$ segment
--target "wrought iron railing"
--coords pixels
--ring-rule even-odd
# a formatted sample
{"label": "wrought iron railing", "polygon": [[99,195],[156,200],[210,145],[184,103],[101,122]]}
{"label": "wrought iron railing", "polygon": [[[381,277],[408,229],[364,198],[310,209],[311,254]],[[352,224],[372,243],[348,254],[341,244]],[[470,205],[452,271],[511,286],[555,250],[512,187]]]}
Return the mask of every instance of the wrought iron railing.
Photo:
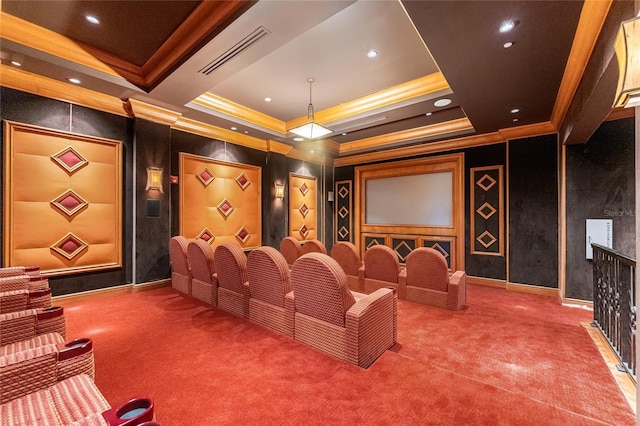
{"label": "wrought iron railing", "polygon": [[635,275],[636,261],[629,257],[616,251],[593,243],[593,299],[594,321],[592,325],[597,326],[602,332],[617,355],[620,361],[619,370],[628,372],[636,381],[636,317],[635,288]]}

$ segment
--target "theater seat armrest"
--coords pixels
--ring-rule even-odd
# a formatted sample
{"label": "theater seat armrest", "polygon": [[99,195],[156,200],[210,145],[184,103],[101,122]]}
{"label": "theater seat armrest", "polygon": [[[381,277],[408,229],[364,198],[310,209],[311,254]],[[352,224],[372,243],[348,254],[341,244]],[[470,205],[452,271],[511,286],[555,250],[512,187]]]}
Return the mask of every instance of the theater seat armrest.
{"label": "theater seat armrest", "polygon": [[377,290],[358,301],[346,312],[345,320],[346,332],[349,337],[347,341],[348,353],[353,357],[352,361],[361,367],[367,368],[385,351],[391,347],[394,343],[397,325],[394,306],[396,299],[391,289],[383,288]]}
{"label": "theater seat armrest", "polygon": [[399,274],[398,277],[398,295],[397,293],[398,298],[403,300],[406,299],[406,289],[407,285],[406,281],[407,277],[407,273],[406,269],[402,269]]}
{"label": "theater seat armrest", "polygon": [[393,301],[393,290],[388,288],[383,288],[375,291],[354,303],[346,313],[346,317],[361,318],[367,315],[372,311],[376,309],[379,304],[384,304],[386,300]]}
{"label": "theater seat armrest", "polygon": [[449,286],[450,286],[454,285],[459,287],[464,286],[466,286],[466,272],[464,271],[457,271],[450,277],[449,282]]}
{"label": "theater seat armrest", "polygon": [[456,308],[461,310],[466,304],[466,271],[457,271],[449,278],[449,285],[448,292],[452,294],[452,291],[457,293],[457,297]]}

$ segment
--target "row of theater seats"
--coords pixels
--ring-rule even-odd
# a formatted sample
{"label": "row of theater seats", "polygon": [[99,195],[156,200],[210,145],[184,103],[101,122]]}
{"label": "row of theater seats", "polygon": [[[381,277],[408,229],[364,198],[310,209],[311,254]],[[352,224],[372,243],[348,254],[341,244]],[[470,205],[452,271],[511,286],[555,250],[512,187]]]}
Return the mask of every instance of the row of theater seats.
{"label": "row of theater seats", "polygon": [[107,402],[94,384],[95,368],[92,339],[82,338],[66,342],[66,325],[63,308],[51,306],[52,299],[47,277],[40,274],[39,267],[9,267],[0,269],[0,425],[128,425],[153,424],[154,409],[151,401],[144,398],[132,400],[120,407],[112,408]]}
{"label": "row of theater seats", "polygon": [[172,269],[172,285],[178,290],[225,310],[366,369],[385,351],[394,345],[397,339],[397,298],[393,289],[381,288],[368,295],[349,291],[346,274],[336,261],[321,251],[303,254],[290,265],[281,252],[271,247],[260,247],[251,251],[248,256],[234,243],[223,244],[213,249],[208,243],[198,239],[190,241],[180,235],[170,239],[169,246]]}
{"label": "row of theater seats", "polygon": [[[397,254],[389,247],[381,245],[372,246],[366,252],[362,261],[356,247],[350,242],[338,242],[331,249],[330,256],[337,261],[346,274],[351,290],[368,294],[382,288],[392,287],[397,290],[399,299],[451,310],[460,310],[466,306],[466,272],[456,270],[450,277],[446,260],[440,252],[432,248],[421,247],[414,250],[406,257],[405,269],[401,267]],[[310,241],[302,245],[294,237],[285,237],[280,244],[280,250],[290,264],[306,252],[315,251],[327,253],[321,242]]]}

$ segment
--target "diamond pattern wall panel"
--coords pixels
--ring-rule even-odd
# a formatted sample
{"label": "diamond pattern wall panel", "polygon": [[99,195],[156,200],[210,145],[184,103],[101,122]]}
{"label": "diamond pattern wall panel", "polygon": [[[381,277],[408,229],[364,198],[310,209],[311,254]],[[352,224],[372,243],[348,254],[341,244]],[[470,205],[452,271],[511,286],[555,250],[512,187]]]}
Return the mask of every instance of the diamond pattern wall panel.
{"label": "diamond pattern wall panel", "polygon": [[452,255],[452,251],[455,246],[453,243],[453,239],[440,237],[421,236],[421,247],[427,247],[432,248],[440,252],[444,257],[450,270],[453,270],[452,266],[452,261],[454,260],[455,256]]}
{"label": "diamond pattern wall panel", "polygon": [[290,173],[289,176],[289,190],[288,194],[289,212],[289,229],[288,235],[293,237],[301,241],[309,240],[318,238],[318,217],[317,212],[318,198],[317,179],[311,176],[306,176]]}
{"label": "diamond pattern wall panel", "polygon": [[239,245],[244,249],[251,249],[262,245],[261,172],[260,167],[245,164],[222,161],[207,157],[184,153],[179,153],[179,233],[187,238],[200,238],[210,243],[214,248],[221,244],[232,242]]}
{"label": "diamond pattern wall panel", "polygon": [[353,202],[352,191],[352,181],[348,180],[346,181],[338,181],[335,185],[335,204],[334,208],[335,214],[334,222],[336,227],[336,231],[335,240],[353,242],[352,221]]}
{"label": "diamond pattern wall panel", "polygon": [[504,220],[502,166],[483,167],[471,168],[470,172],[471,204],[470,216],[471,220],[471,254],[503,256],[504,252]]}
{"label": "diamond pattern wall panel", "polygon": [[122,207],[122,141],[72,133],[8,121],[5,125],[5,149],[8,157],[13,159],[5,165],[5,175],[3,181],[5,200],[3,207],[5,226],[3,253],[5,266],[36,264],[49,276],[74,274],[116,268],[122,266],[122,228],[123,224]]}

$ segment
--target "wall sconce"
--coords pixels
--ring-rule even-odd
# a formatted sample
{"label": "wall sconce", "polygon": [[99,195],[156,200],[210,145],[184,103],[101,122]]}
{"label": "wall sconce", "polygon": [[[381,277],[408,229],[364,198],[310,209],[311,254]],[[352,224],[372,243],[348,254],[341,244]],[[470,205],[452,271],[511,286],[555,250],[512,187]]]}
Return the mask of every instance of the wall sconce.
{"label": "wall sconce", "polygon": [[327,201],[332,202],[334,201],[334,195],[333,191],[328,191],[327,194]]}
{"label": "wall sconce", "polygon": [[617,89],[615,107],[633,107],[640,106],[640,17],[636,17],[621,24],[615,43],[615,50],[619,65],[619,76]]}
{"label": "wall sconce", "polygon": [[147,167],[147,184],[145,190],[148,191],[152,189],[158,190],[161,193],[163,193],[162,178],[163,171],[161,168],[153,167]]}
{"label": "wall sconce", "polygon": [[282,184],[275,183],[275,198],[283,199],[284,197],[284,185]]}

